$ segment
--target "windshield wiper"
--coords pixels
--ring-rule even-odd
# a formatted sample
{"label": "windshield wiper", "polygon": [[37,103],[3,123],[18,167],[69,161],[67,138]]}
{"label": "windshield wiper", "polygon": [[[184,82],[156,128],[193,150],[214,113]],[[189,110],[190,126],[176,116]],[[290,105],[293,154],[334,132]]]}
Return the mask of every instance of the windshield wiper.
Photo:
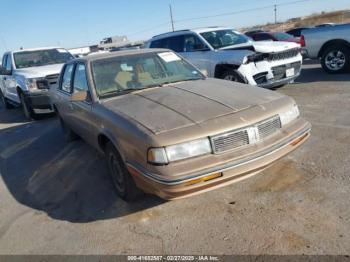
{"label": "windshield wiper", "polygon": [[104,98],[109,97],[115,95],[120,95],[127,94],[138,90],[142,90],[139,88],[127,88],[129,89],[118,90],[114,90],[106,92],[100,95],[101,98]]}

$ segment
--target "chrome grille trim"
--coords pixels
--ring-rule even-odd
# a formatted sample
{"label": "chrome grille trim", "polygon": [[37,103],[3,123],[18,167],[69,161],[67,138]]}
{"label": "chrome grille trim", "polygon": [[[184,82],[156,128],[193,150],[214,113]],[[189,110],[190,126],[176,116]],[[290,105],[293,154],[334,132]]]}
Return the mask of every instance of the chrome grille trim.
{"label": "chrome grille trim", "polygon": [[59,74],[51,74],[53,75],[48,75],[44,78],[47,80],[49,87],[53,85],[57,84],[59,76]]}
{"label": "chrome grille trim", "polygon": [[235,150],[248,145],[257,143],[275,134],[282,128],[279,115],[277,115],[268,119],[251,126],[246,127],[241,129],[232,131],[222,134],[210,137],[212,147],[214,154],[218,154],[233,150]]}
{"label": "chrome grille trim", "polygon": [[269,61],[273,61],[282,60],[290,58],[297,56],[300,52],[300,50],[299,48],[295,48],[293,49],[281,52],[271,53],[268,58]]}

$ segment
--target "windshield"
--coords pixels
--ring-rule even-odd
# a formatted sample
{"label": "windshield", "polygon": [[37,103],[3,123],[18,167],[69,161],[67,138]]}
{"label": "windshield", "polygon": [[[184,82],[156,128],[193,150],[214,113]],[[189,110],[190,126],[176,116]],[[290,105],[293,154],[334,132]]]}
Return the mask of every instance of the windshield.
{"label": "windshield", "polygon": [[73,57],[67,50],[63,49],[49,49],[45,50],[29,51],[18,52],[14,53],[14,58],[15,64],[17,69],[23,68],[43,66],[53,64],[60,64],[64,63],[73,58]]}
{"label": "windshield", "polygon": [[128,92],[153,87],[176,82],[202,79],[204,77],[198,70],[188,63],[172,52],[163,52],[161,53],[152,53],[132,55],[113,57],[99,60],[92,62],[92,72],[97,94],[101,97],[106,97],[123,94]]}
{"label": "windshield", "polygon": [[276,33],[272,33],[275,38],[280,41],[292,39],[290,38],[294,38],[294,36],[287,33],[279,32],[274,32]]}
{"label": "windshield", "polygon": [[233,45],[235,45],[249,42],[249,38],[247,36],[238,33],[233,30],[217,30],[219,31],[214,31],[201,33],[201,36],[204,37],[207,42],[215,49],[217,49]]}

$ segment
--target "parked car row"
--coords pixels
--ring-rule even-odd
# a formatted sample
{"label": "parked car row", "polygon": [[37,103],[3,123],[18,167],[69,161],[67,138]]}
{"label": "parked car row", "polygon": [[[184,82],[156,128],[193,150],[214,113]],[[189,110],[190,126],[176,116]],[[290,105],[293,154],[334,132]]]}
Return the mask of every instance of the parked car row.
{"label": "parked car row", "polygon": [[301,118],[295,101],[287,96],[251,85],[271,88],[291,82],[300,74],[302,60],[299,44],[290,42],[254,42],[244,35],[229,28],[216,27],[191,30],[185,30],[158,35],[149,40],[145,49],[102,53],[75,59],[63,48],[45,48],[6,52],[2,60],[0,89],[3,102],[7,108],[20,103],[27,118],[36,118],[38,114],[52,112],[57,114],[66,139],[70,141],[80,137],[105,155],[114,186],[120,197],[128,201],[145,192],[157,195],[165,199],[178,199],[227,185],[255,175],[277,160],[300,146],[310,135],[311,124]]}

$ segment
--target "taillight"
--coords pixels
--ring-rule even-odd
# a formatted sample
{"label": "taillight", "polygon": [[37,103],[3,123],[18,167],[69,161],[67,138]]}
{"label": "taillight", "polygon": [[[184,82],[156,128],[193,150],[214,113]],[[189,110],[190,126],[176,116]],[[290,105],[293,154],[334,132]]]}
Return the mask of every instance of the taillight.
{"label": "taillight", "polygon": [[303,48],[304,47],[306,46],[305,39],[304,35],[301,35],[300,40],[300,44]]}

